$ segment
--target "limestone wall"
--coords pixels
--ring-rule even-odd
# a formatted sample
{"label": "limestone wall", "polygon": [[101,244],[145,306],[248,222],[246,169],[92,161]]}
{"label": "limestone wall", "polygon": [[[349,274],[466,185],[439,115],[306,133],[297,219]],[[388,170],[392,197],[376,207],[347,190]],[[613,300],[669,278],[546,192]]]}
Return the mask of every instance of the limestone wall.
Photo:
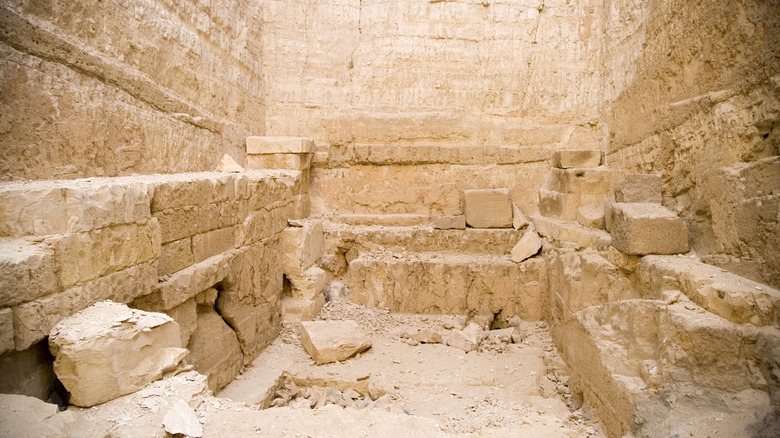
{"label": "limestone wall", "polygon": [[588,143],[598,142],[598,104],[601,100],[600,73],[603,26],[600,1],[528,0],[464,0],[448,1],[408,0],[398,1],[368,0],[304,1],[270,0],[263,2],[262,58],[266,96],[266,131],[273,135],[307,135],[321,143],[345,145],[351,143],[408,144],[529,145],[523,127],[530,125],[569,126]]}
{"label": "limestone wall", "polygon": [[[214,375],[214,388],[227,383],[242,365],[248,363],[277,335],[280,325],[280,300],[282,285],[280,234],[289,219],[306,216],[308,189],[302,182],[300,172],[279,170],[238,173],[205,173],[9,183],[0,184],[0,369],[2,391],[31,392],[9,378],[16,369],[33,366],[20,364],[58,321],[98,301],[111,300],[147,310],[166,312],[182,326],[182,344],[194,351],[189,360],[205,374]],[[210,337],[224,337],[223,343],[214,344]],[[45,398],[49,393],[34,394]]]}
{"label": "limestone wall", "polygon": [[33,2],[9,0],[0,5],[0,134],[0,179],[74,178],[88,176],[114,176],[135,173],[166,173],[213,170],[226,151],[241,162],[244,155],[244,139],[248,133],[259,134],[265,129],[260,57],[260,0],[221,2],[150,0],[135,1],[113,0],[98,2],[74,1]]}
{"label": "limestone wall", "polygon": [[692,233],[692,245],[705,260],[754,279],[778,286],[780,277],[778,206],[780,202],[780,161],[778,157],[780,109],[780,7],[776,1],[755,1],[735,2],[666,0],[655,2],[607,1],[604,120],[609,124],[610,135],[608,165],[633,172],[661,174],[664,180],[664,203],[684,217]]}

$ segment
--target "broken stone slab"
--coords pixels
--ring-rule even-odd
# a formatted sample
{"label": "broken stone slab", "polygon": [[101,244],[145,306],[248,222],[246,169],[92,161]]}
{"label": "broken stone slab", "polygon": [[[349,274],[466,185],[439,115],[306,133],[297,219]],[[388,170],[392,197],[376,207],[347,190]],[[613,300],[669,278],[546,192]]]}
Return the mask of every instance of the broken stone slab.
{"label": "broken stone slab", "polygon": [[284,275],[301,275],[310,267],[322,256],[324,243],[323,225],[321,221],[307,221],[300,227],[287,227],[282,232],[282,245],[283,257],[282,262]]}
{"label": "broken stone slab", "polygon": [[530,223],[528,219],[518,207],[514,203],[512,204],[513,210],[513,228],[519,230],[526,228]]}
{"label": "broken stone slab", "polygon": [[467,352],[475,350],[487,335],[483,329],[479,325],[472,322],[467,325],[463,330],[452,330],[447,337],[446,342],[447,345]]}
{"label": "broken stone slab", "polygon": [[508,344],[514,342],[514,338],[515,339],[519,338],[514,327],[510,327],[510,328],[491,330],[487,332],[487,338],[492,341],[496,341]]}
{"label": "broken stone slab", "polygon": [[301,322],[301,341],[304,348],[318,366],[319,365],[344,360],[371,347],[371,340],[363,332],[355,321],[347,320],[343,321],[307,321]]}
{"label": "broken stone slab", "polygon": [[328,275],[326,271],[316,266],[312,266],[300,275],[287,275],[290,282],[292,296],[296,298],[303,298],[307,300],[312,300],[321,295],[323,295],[323,291],[328,283]]}
{"label": "broken stone slab", "polygon": [[685,253],[689,251],[689,234],[685,222],[673,212],[659,204],[647,203],[614,203],[611,210],[611,224],[610,233],[612,237],[612,245],[618,250],[629,255],[664,254],[674,254]]}
{"label": "broken stone slab", "polygon": [[324,305],[326,297],[322,294],[309,299],[299,297],[287,296],[283,296],[281,300],[282,312],[282,319],[285,321],[310,321],[316,317]]}
{"label": "broken stone slab", "polygon": [[626,271],[633,272],[636,266],[642,258],[639,256],[626,254],[618,250],[614,246],[609,246],[607,253],[607,260],[614,265]]}
{"label": "broken stone slab", "polygon": [[413,337],[420,343],[429,344],[434,344],[441,343],[443,339],[441,333],[430,328],[423,328],[416,333]]}
{"label": "broken stone slab", "polygon": [[604,212],[605,210],[603,201],[597,203],[593,203],[582,206],[577,209],[577,222],[585,227],[597,229],[605,229],[605,223]]}
{"label": "broken stone slab", "polygon": [[184,401],[179,398],[174,404],[170,410],[165,415],[163,419],[163,425],[166,432],[172,435],[181,435],[193,438],[201,438],[203,435],[203,427],[200,422],[195,411]]}
{"label": "broken stone slab", "polygon": [[315,153],[314,140],[302,137],[282,137],[260,136],[248,136],[246,140],[247,154],[292,154]]}
{"label": "broken stone slab", "polygon": [[662,196],[663,184],[660,176],[653,174],[628,174],[624,180],[616,184],[614,188],[614,198],[616,203],[651,203],[662,204]]}
{"label": "broken stone slab", "polygon": [[512,204],[509,190],[505,188],[499,189],[477,189],[464,191],[465,209],[465,217],[467,225],[474,228],[511,228],[513,223],[513,217]]}
{"label": "broken stone slab", "polygon": [[601,164],[601,152],[597,150],[565,150],[555,151],[553,154],[553,166],[557,168],[567,169],[568,168],[585,168],[596,167]]}
{"label": "broken stone slab", "polygon": [[224,154],[216,170],[218,172],[239,173],[244,171],[244,168],[240,165],[228,154]]}
{"label": "broken stone slab", "polygon": [[201,307],[198,311],[196,330],[192,333],[188,346],[190,353],[187,361],[192,364],[199,373],[208,376],[209,388],[217,392],[232,381],[238,374],[243,362],[243,355],[236,333],[214,309]]}
{"label": "broken stone slab", "polygon": [[433,227],[435,229],[441,230],[464,229],[466,228],[466,217],[463,215],[458,215],[454,216],[440,216],[434,220]]}
{"label": "broken stone slab", "polygon": [[132,309],[122,304],[110,302],[99,302],[59,322],[49,335],[50,350],[55,357],[54,372],[71,395],[70,403],[81,407],[90,407],[139,390],[147,384],[160,378],[164,372],[174,369],[189,351],[181,347],[180,327],[168,315]]}
{"label": "broken stone slab", "polygon": [[511,251],[511,258],[513,262],[519,263],[529,258],[538,253],[542,246],[542,238],[534,231],[529,229]]}

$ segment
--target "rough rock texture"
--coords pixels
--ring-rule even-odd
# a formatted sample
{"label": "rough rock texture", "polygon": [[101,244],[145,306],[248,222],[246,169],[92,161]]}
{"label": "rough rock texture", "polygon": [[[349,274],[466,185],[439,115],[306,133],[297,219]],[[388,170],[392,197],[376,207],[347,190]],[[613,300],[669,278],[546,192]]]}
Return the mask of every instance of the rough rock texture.
{"label": "rough rock texture", "polygon": [[538,253],[542,246],[542,240],[536,232],[532,230],[528,230],[513,249],[512,248],[511,255],[512,261],[519,263]]}
{"label": "rough rock texture", "polygon": [[612,245],[619,250],[630,255],[663,254],[673,254],[689,252],[689,236],[688,229],[682,219],[672,212],[659,204],[643,203],[617,203],[612,206],[611,213],[611,222],[609,230],[612,237]]}
{"label": "rough rock texture", "polygon": [[321,257],[323,249],[323,226],[321,221],[305,221],[302,227],[288,227],[282,233],[282,248],[284,257],[283,266],[283,272],[287,275],[301,275]]}
{"label": "rough rock texture", "polygon": [[662,201],[662,192],[663,188],[660,176],[651,174],[628,174],[624,180],[617,183],[614,187],[614,200],[618,203],[655,203],[660,204]]}
{"label": "rough rock texture", "polygon": [[593,203],[582,206],[577,209],[577,222],[581,225],[590,228],[601,229],[605,229],[605,210],[604,203]]}
{"label": "rough rock texture", "polygon": [[507,228],[512,227],[513,221],[513,206],[508,189],[477,189],[464,191],[464,206],[466,221],[467,225],[474,228]]}
{"label": "rough rock texture", "polygon": [[466,229],[466,219],[464,215],[457,215],[455,216],[441,216],[437,217],[432,225],[434,229],[442,230],[459,229]]}
{"label": "rough rock texture", "polygon": [[318,365],[344,360],[371,347],[371,341],[354,321],[305,321],[300,323],[301,329],[301,341],[305,350]]}
{"label": "rough rock texture", "polygon": [[71,410],[60,412],[57,405],[48,403],[32,397],[10,394],[0,394],[0,436],[6,437],[29,438],[45,437],[56,438],[81,437],[88,438],[104,438],[109,435],[107,424],[90,420],[82,413]]}
{"label": "rough rock texture", "polygon": [[553,167],[564,169],[573,168],[590,168],[599,166],[601,163],[601,151],[597,150],[588,150],[581,149],[577,150],[561,150],[553,152]]}
{"label": "rough rock texture", "polygon": [[243,363],[242,352],[236,334],[213,309],[201,308],[197,318],[197,327],[191,337],[187,348],[191,351],[187,361],[194,365],[196,370],[207,376],[210,389],[217,391],[229,383],[237,374]]}
{"label": "rough rock texture", "polygon": [[59,322],[50,333],[49,342],[52,353],[55,357],[54,370],[58,378],[70,393],[70,403],[85,407],[93,406],[138,390],[150,382],[160,378],[165,371],[172,370],[187,354],[187,350],[181,347],[181,339],[178,325],[167,315],[134,310],[118,303],[100,302]]}

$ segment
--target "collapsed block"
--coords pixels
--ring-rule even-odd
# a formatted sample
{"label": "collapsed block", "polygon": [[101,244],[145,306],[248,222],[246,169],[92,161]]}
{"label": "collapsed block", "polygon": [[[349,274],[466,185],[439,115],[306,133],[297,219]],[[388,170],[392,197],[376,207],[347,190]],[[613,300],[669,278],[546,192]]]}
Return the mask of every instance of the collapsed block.
{"label": "collapsed block", "polygon": [[512,228],[513,218],[512,203],[510,197],[509,189],[501,188],[503,189],[484,189],[464,190],[466,224],[474,228]]}
{"label": "collapsed block", "polygon": [[282,318],[286,321],[309,321],[315,318],[322,308],[325,302],[324,294],[310,299],[299,297],[283,296],[281,301],[282,311]]}
{"label": "collapsed block", "polygon": [[321,221],[307,221],[300,227],[288,227],[282,231],[283,272],[288,275],[302,275],[304,271],[310,267],[322,256],[324,243],[323,225]]}
{"label": "collapsed block", "polygon": [[188,346],[190,353],[188,361],[193,364],[198,372],[208,376],[209,388],[216,392],[235,378],[243,363],[242,353],[236,334],[214,310],[200,308],[197,317],[197,326],[190,339]]}
{"label": "collapsed block", "polygon": [[511,251],[511,255],[512,261],[519,263],[538,253],[542,245],[542,241],[538,234],[532,230],[528,230]]}
{"label": "collapsed block", "polygon": [[71,395],[70,403],[84,407],[90,407],[138,390],[162,376],[163,372],[173,369],[188,352],[181,345],[179,326],[167,315],[131,309],[124,305],[110,302],[100,302],[59,322],[50,333],[49,344],[52,353],[55,357],[54,370],[59,379]]}
{"label": "collapsed block", "polygon": [[363,332],[355,321],[345,320],[341,321],[311,321],[301,322],[301,341],[304,348],[307,352],[318,365],[344,360],[371,347],[371,340]]}
{"label": "collapsed block", "polygon": [[312,266],[300,275],[289,275],[288,278],[290,280],[292,296],[298,298],[302,298],[309,300],[323,294],[323,289],[328,285],[328,274],[322,269],[316,266]]}
{"label": "collapsed block", "polygon": [[687,227],[683,220],[674,213],[659,204],[645,203],[616,203],[612,205],[611,225],[612,245],[621,252],[631,255],[662,254],[673,254],[684,253],[689,250],[689,236]]}
{"label": "collapsed block", "polygon": [[662,200],[662,191],[663,187],[661,177],[653,174],[628,174],[624,180],[614,186],[614,192],[615,202],[620,203],[654,203],[661,204]]}
{"label": "collapsed block", "polygon": [[466,229],[466,219],[464,215],[458,215],[456,216],[441,216],[435,219],[433,226],[434,229],[442,230],[459,229]]}
{"label": "collapsed block", "polygon": [[583,168],[596,167],[601,164],[601,152],[597,150],[562,150],[553,152],[553,166],[557,168],[567,169],[568,168]]}

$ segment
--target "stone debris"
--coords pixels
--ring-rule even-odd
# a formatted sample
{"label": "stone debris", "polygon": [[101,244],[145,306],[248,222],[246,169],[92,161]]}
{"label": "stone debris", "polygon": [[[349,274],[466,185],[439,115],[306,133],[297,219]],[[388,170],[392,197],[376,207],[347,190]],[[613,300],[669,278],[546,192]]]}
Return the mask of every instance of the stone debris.
{"label": "stone debris", "polygon": [[369,379],[368,390],[369,395],[375,401],[386,395],[392,396],[396,396],[396,390],[394,386],[386,377],[380,376],[376,376],[372,375]]}
{"label": "stone debris", "polygon": [[218,166],[217,167],[216,171],[220,172],[239,173],[244,171],[244,168],[240,165],[228,154],[224,154]]}
{"label": "stone debris", "polygon": [[513,228],[517,230],[521,230],[525,228],[531,224],[529,220],[516,204],[512,203],[513,211]]}
{"label": "stone debris", "polygon": [[163,419],[163,425],[166,432],[172,435],[181,435],[192,438],[201,438],[203,435],[203,427],[199,420],[195,411],[183,400],[177,400],[169,411],[165,415]]}
{"label": "stone debris", "polygon": [[553,152],[553,167],[564,169],[573,168],[590,168],[599,166],[601,163],[601,152],[597,150],[561,150]]}
{"label": "stone debris", "polygon": [[324,297],[327,302],[333,301],[348,300],[350,295],[349,291],[349,287],[342,282],[337,280],[330,283],[323,291]]}
{"label": "stone debris", "polygon": [[538,253],[542,246],[542,238],[536,233],[537,232],[529,229],[511,251],[511,258],[513,262],[519,263],[528,259]]}
{"label": "stone debris", "polygon": [[434,229],[441,230],[446,230],[459,229],[461,230],[466,228],[466,217],[463,215],[457,215],[453,216],[440,216],[435,219],[432,225]]}
{"label": "stone debris", "polygon": [[422,328],[418,332],[412,336],[420,343],[427,344],[434,344],[441,343],[443,339],[442,335],[437,331],[430,328]]}
{"label": "stone debris", "polygon": [[673,212],[659,204],[647,203],[616,203],[612,205],[609,231],[612,237],[612,245],[621,252],[630,255],[663,254],[674,254],[685,253],[689,251],[689,236],[688,229],[684,221]]}
{"label": "stone debris", "polygon": [[451,330],[446,339],[446,344],[451,347],[458,348],[466,352],[476,350],[479,345],[487,335],[482,327],[474,323],[470,323],[462,330]]}
{"label": "stone debris", "polygon": [[662,196],[663,184],[660,176],[653,174],[628,174],[624,180],[616,184],[614,188],[614,200],[618,203],[651,203],[662,204]]}
{"label": "stone debris", "polygon": [[371,347],[371,341],[362,331],[355,321],[306,321],[301,323],[301,341],[304,348],[314,361],[318,365],[344,360]]}
{"label": "stone debris", "polygon": [[22,395],[10,394],[0,394],[0,437],[27,438],[67,438],[71,437],[88,438],[104,438],[110,436],[107,425],[90,419],[82,413],[71,410],[60,412],[57,405],[48,403],[36,398]]}
{"label": "stone debris", "polygon": [[122,304],[110,302],[100,302],[63,320],[55,326],[49,336],[49,345],[54,358],[54,372],[71,395],[70,403],[78,406],[89,407],[138,390],[151,382],[160,378],[164,372],[174,369],[189,351],[182,348],[179,327],[168,315],[131,309]]}
{"label": "stone debris", "polygon": [[509,190],[505,188],[499,189],[477,189],[464,191],[465,217],[467,225],[473,228],[511,228],[513,224],[513,213],[511,200]]}

